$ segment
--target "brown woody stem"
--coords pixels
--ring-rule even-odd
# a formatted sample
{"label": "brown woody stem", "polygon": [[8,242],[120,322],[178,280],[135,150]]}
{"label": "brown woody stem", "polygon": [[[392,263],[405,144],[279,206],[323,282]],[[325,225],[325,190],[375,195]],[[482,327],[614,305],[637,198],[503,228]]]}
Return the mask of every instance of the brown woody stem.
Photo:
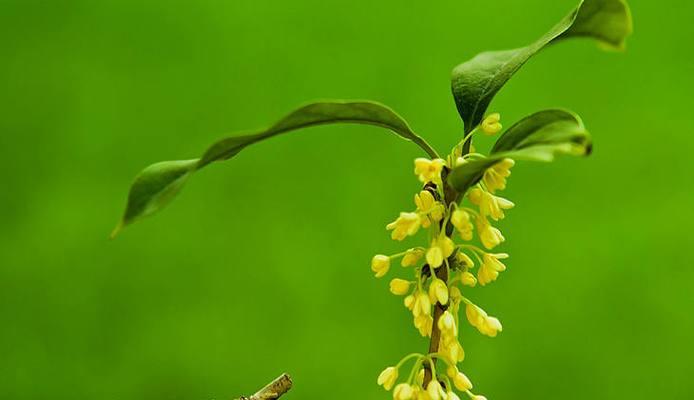
{"label": "brown woody stem", "polygon": [[[440,329],[438,327],[438,322],[442,314],[446,311],[447,307],[437,302],[434,307],[433,322],[430,344],[429,345],[429,354],[433,354],[438,352],[440,343],[441,333]],[[429,383],[433,378],[431,368],[429,364],[425,362],[424,366],[425,372],[423,383],[425,389]],[[444,265],[434,270],[437,277],[445,282],[448,280],[448,271]],[[436,362],[436,358],[432,358],[432,362]]]}
{"label": "brown woody stem", "polygon": [[[438,326],[438,322],[441,316],[448,307],[437,302],[434,307],[432,332],[429,347],[429,354],[433,354],[438,352],[440,346],[441,332]],[[447,208],[454,202],[458,201],[459,195],[455,190],[446,183],[443,184],[444,197],[444,202]],[[437,278],[447,282],[449,277],[449,270],[445,266],[441,266],[433,271]],[[424,366],[425,373],[423,383],[425,389],[433,378],[431,367],[427,362]],[[447,226],[443,227],[449,237],[453,234],[453,227],[449,222]],[[448,169],[444,169],[442,182],[446,182],[446,178],[448,173]],[[436,358],[432,358],[432,362],[436,363]]]}

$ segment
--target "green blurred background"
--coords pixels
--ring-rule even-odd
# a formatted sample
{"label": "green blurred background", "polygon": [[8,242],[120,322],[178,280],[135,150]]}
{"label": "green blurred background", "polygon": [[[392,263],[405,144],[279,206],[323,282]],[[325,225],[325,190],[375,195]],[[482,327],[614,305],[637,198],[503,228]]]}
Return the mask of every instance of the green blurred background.
{"label": "green blurred background", "polygon": [[[127,189],[136,172],[153,161],[197,157],[211,141],[236,130],[263,127],[301,103],[319,98],[370,98],[391,105],[441,152],[459,140],[462,127],[449,91],[450,69],[480,51],[525,45],[551,27],[575,5],[576,0],[412,1],[263,1],[3,0],[0,4],[0,155],[3,161],[0,194],[0,399],[225,399],[254,391],[284,370],[295,376],[295,389],[286,398],[387,399],[375,382],[378,373],[406,353],[426,350],[400,300],[388,293],[386,280],[374,280],[368,266],[372,254],[400,250],[383,228],[401,210],[408,209],[419,185],[411,170],[418,148],[376,128],[359,126],[322,127],[274,139],[246,150],[233,162],[216,165],[195,176],[174,204],[158,216],[128,229],[115,241],[106,240],[122,210]],[[616,399],[694,399],[693,264],[685,252],[694,245],[689,227],[694,223],[691,153],[692,149],[692,2],[632,2],[636,30],[625,54],[597,52],[594,43],[579,40],[552,47],[531,61],[495,100],[490,110],[501,112],[506,125],[537,109],[560,106],[580,112],[596,140],[591,159],[563,159],[552,165],[518,164],[505,195],[518,204],[501,226],[508,238],[509,269],[497,283],[469,294],[504,323],[504,332],[496,339],[484,338],[466,326],[461,335],[468,353],[464,369],[489,399]]]}

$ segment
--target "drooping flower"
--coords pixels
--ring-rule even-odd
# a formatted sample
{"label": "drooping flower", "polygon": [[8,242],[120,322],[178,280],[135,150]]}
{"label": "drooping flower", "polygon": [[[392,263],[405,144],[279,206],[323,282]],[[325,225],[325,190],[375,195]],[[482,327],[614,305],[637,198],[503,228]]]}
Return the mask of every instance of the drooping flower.
{"label": "drooping flower", "polygon": [[408,400],[413,399],[414,391],[411,385],[405,383],[401,383],[394,388],[393,395],[393,400]]}
{"label": "drooping flower", "polygon": [[497,318],[493,317],[488,317],[485,323],[480,330],[480,332],[486,335],[491,337],[495,337],[498,333],[502,331],[502,326],[500,322]]}
{"label": "drooping flower", "polygon": [[445,399],[446,394],[437,379],[433,379],[427,386],[427,394],[431,400],[436,400]]}
{"label": "drooping flower", "polygon": [[507,158],[500,161],[486,170],[483,176],[483,181],[486,187],[491,193],[495,193],[496,190],[504,190],[506,187],[506,178],[511,174],[510,170],[515,163],[513,159]]}
{"label": "drooping flower", "polygon": [[414,199],[417,207],[417,211],[421,217],[421,223],[424,228],[428,228],[432,222],[437,222],[442,219],[446,208],[439,202],[437,202],[433,195],[427,190],[423,190],[416,194]]}
{"label": "drooping flower", "polygon": [[371,268],[377,278],[384,277],[382,276],[386,275],[390,267],[390,257],[383,255],[377,255],[373,257],[371,264]]}
{"label": "drooping flower", "polygon": [[382,371],[377,380],[378,384],[383,386],[387,390],[391,390],[393,387],[398,377],[398,369],[394,367],[389,367]]}
{"label": "drooping flower", "polygon": [[394,240],[404,240],[408,236],[416,234],[421,224],[420,216],[416,213],[410,212],[401,212],[398,218],[393,222],[387,225],[385,229],[392,230],[391,237]]}
{"label": "drooping flower", "polygon": [[416,316],[421,315],[425,315],[429,316],[431,313],[431,302],[428,295],[424,292],[420,292],[416,298],[413,313]]}
{"label": "drooping flower", "polygon": [[445,258],[449,257],[455,249],[455,245],[451,239],[445,235],[443,231],[440,235],[433,240],[426,254],[426,260],[431,268],[439,268],[443,263]]}
{"label": "drooping flower", "polygon": [[466,211],[460,209],[456,209],[451,216],[451,222],[458,232],[463,240],[471,240],[473,236],[473,227],[470,216]]}
{"label": "drooping flower", "polygon": [[397,278],[390,281],[390,290],[392,294],[399,295],[405,295],[409,292],[411,283],[412,282]]}
{"label": "drooping flower", "polygon": [[452,381],[455,387],[460,391],[465,392],[472,389],[473,387],[472,383],[468,377],[463,373],[459,371],[455,365],[450,365],[447,370],[447,374]]}
{"label": "drooping flower", "polygon": [[461,400],[459,396],[454,392],[451,390],[449,390],[446,395],[446,400]]}
{"label": "drooping flower", "polygon": [[497,333],[502,331],[502,326],[500,322],[497,318],[488,316],[486,312],[479,307],[473,304],[466,304],[466,316],[471,325],[478,329],[479,332],[490,337],[495,337]]}
{"label": "drooping flower", "polygon": [[425,252],[421,249],[413,249],[415,248],[407,250],[402,260],[401,265],[404,267],[416,266],[419,261],[423,256]]}
{"label": "drooping flower", "polygon": [[431,160],[424,158],[418,158],[414,160],[415,167],[414,172],[422,183],[432,182],[437,183],[441,183],[441,172],[445,164],[445,160],[441,159],[435,159]]}
{"label": "drooping flower", "polygon": [[453,316],[450,311],[446,310],[440,317],[438,323],[438,327],[443,334],[446,335],[453,336],[457,335],[457,327],[455,322],[455,318]]}
{"label": "drooping flower", "polygon": [[515,206],[513,202],[501,197],[493,195],[488,192],[478,188],[470,190],[468,197],[472,203],[479,207],[481,215],[486,217],[488,216],[497,221],[505,217],[503,210],[507,210],[512,208]]}
{"label": "drooping flower", "polygon": [[486,249],[491,249],[493,248],[505,241],[505,239],[500,230],[492,226],[489,222],[485,217],[480,215],[476,218],[476,222],[479,233],[480,240]]}
{"label": "drooping flower", "polygon": [[477,280],[473,274],[467,271],[466,271],[461,274],[461,283],[465,286],[472,287],[476,286],[477,282]]}
{"label": "drooping flower", "polygon": [[489,283],[496,280],[498,277],[499,273],[505,270],[506,266],[499,260],[508,258],[510,256],[505,253],[485,253],[483,257],[483,262],[479,269],[477,277],[480,285],[484,286]]}
{"label": "drooping flower", "polygon": [[429,315],[422,314],[415,317],[414,322],[415,327],[419,330],[419,332],[423,337],[427,337],[431,336],[433,325],[433,318]]}
{"label": "drooping flower", "polygon": [[443,335],[441,339],[439,351],[441,353],[450,361],[454,363],[461,362],[465,359],[465,352],[462,346],[455,336]]}
{"label": "drooping flower", "polygon": [[449,293],[448,288],[446,284],[443,280],[439,279],[434,279],[430,285],[429,290],[429,298],[432,303],[438,302],[443,305],[447,304],[449,299]]}
{"label": "drooping flower", "polygon": [[499,132],[502,128],[500,121],[500,113],[494,113],[489,115],[484,119],[480,125],[482,132],[489,136],[494,135]]}
{"label": "drooping flower", "polygon": [[456,255],[456,260],[461,268],[474,268],[475,265],[474,262],[468,255],[461,251],[459,251]]}

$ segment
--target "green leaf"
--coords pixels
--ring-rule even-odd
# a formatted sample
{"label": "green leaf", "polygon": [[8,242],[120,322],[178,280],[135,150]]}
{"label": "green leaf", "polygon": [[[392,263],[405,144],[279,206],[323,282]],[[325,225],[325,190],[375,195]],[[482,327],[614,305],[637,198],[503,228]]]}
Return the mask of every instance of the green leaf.
{"label": "green leaf", "polygon": [[538,161],[548,162],[553,160],[556,155],[563,154],[580,156],[590,154],[592,147],[592,141],[581,120],[576,114],[563,110],[544,110],[524,118],[509,128],[499,139],[493,148],[491,155],[487,158],[471,160],[453,169],[448,176],[448,183],[459,193],[464,193],[481,179],[485,171],[498,162],[506,158],[517,160]]}
{"label": "green leaf", "polygon": [[491,153],[496,153],[514,150],[519,150],[541,145],[553,145],[567,143],[572,143],[585,148],[587,153],[590,153],[590,138],[579,116],[570,111],[558,109],[550,109],[535,113],[522,119],[505,131],[499,138],[493,147]]}
{"label": "green leaf", "polygon": [[198,159],[191,160],[171,161],[160,162],[150,165],[138,174],[131,186],[124,215],[119,223],[113,231],[110,237],[115,237],[125,226],[139,219],[152,214],[162,208],[176,196],[198,164]]}
{"label": "green leaf", "polygon": [[406,121],[391,109],[379,103],[366,101],[327,101],[309,104],[294,111],[267,129],[250,134],[225,138],[211,145],[199,159],[180,161],[169,161],[153,164],[143,170],[136,178],[130,189],[124,215],[112,234],[112,238],[126,226],[165,207],[180,191],[192,173],[213,162],[231,158],[250,145],[280,134],[303,128],[327,124],[348,123],[371,125],[388,129],[401,137],[418,145],[432,158],[438,158],[436,151],[410,128]]}
{"label": "green leaf", "polygon": [[341,102],[332,101],[308,104],[291,113],[266,130],[251,134],[223,139],[212,145],[205,153],[200,162],[201,166],[217,161],[231,158],[247,146],[262,140],[297,129],[326,124],[343,123],[352,123],[372,125],[389,129],[400,136],[417,144],[432,158],[438,158],[436,151],[410,128],[406,121],[391,109],[381,104],[367,101]]}
{"label": "green leaf", "polygon": [[466,134],[470,132],[481,122],[490,103],[496,94],[517,71],[534,55],[548,45],[566,39],[576,37],[591,37],[606,47],[623,50],[626,38],[632,33],[632,21],[628,5],[625,0],[584,0],[558,24],[538,40],[529,46],[511,50],[486,52],[479,54],[470,60],[455,67],[452,74],[452,90],[458,111],[464,122]]}

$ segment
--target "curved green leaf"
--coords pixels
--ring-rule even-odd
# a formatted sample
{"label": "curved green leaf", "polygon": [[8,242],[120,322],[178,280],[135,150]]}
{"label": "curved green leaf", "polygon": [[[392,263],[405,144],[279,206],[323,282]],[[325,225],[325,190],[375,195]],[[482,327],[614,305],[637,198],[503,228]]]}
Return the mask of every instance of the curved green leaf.
{"label": "curved green leaf", "polygon": [[458,193],[463,193],[480,180],[487,169],[503,159],[508,158],[516,160],[539,161],[549,162],[553,160],[556,155],[563,154],[580,156],[590,154],[592,147],[591,137],[578,116],[568,111],[560,110],[544,110],[524,118],[509,128],[499,139],[495,145],[490,156],[486,158],[471,160],[453,169],[448,176],[448,182]]}
{"label": "curved green leaf", "polygon": [[269,128],[260,132],[248,135],[231,137],[219,141],[212,145],[205,153],[200,162],[201,166],[217,161],[231,158],[247,146],[270,137],[297,129],[320,125],[338,123],[352,123],[372,125],[389,129],[400,136],[417,144],[432,158],[438,158],[436,151],[410,128],[406,121],[391,109],[381,104],[367,101],[355,101],[351,102],[322,102],[309,104],[298,109],[285,117]]}
{"label": "curved green leaf", "polygon": [[123,227],[143,217],[153,214],[169,202],[176,196],[198,164],[198,159],[191,160],[168,161],[152,164],[139,173],[132,184],[128,197],[126,210],[122,219],[111,234],[114,238]]}
{"label": "curved green leaf", "polygon": [[558,109],[550,109],[541,111],[525,117],[509,128],[501,135],[493,147],[491,153],[496,153],[527,148],[540,145],[551,145],[561,143],[574,143],[580,146],[585,146],[590,153],[590,138],[579,116],[570,111]]}
{"label": "curved green leaf", "polygon": [[535,54],[548,45],[566,39],[576,37],[591,37],[607,47],[622,50],[626,39],[632,32],[632,22],[629,8],[625,0],[584,0],[558,24],[538,40],[529,46],[511,50],[486,52],[479,54],[470,60],[455,67],[452,74],[452,90],[458,111],[464,122],[466,134],[470,132],[481,122],[492,99],[510,78]]}
{"label": "curved green leaf", "polygon": [[255,133],[225,138],[211,145],[199,159],[183,161],[169,161],[153,164],[143,170],[136,178],[130,190],[124,216],[112,234],[112,238],[124,227],[163,208],[176,196],[192,173],[213,162],[229,159],[237,154],[247,146],[280,134],[303,128],[327,124],[348,123],[371,125],[388,129],[401,137],[418,145],[432,158],[438,158],[436,151],[410,128],[406,121],[387,106],[375,102],[363,101],[327,101],[309,104],[294,111],[267,129]]}

